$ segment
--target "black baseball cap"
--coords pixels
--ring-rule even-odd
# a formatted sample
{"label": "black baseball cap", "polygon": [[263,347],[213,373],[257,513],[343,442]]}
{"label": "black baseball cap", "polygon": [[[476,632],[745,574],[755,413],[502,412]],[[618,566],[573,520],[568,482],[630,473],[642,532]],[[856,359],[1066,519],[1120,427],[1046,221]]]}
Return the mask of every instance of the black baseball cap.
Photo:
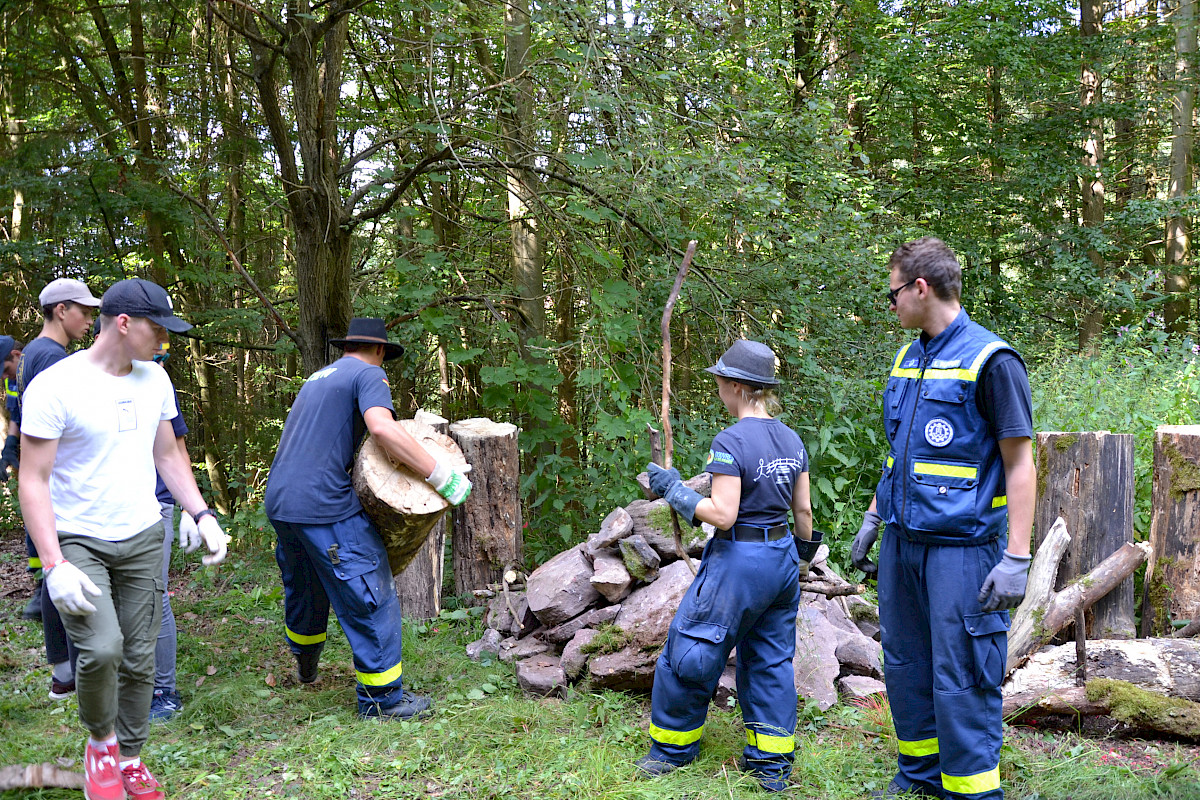
{"label": "black baseball cap", "polygon": [[133,278],[120,281],[112,285],[101,297],[100,314],[104,316],[116,316],[123,313],[129,316],[146,318],[174,333],[181,333],[190,330],[193,326],[174,315],[172,303],[166,291],[161,287],[150,281],[138,278]]}

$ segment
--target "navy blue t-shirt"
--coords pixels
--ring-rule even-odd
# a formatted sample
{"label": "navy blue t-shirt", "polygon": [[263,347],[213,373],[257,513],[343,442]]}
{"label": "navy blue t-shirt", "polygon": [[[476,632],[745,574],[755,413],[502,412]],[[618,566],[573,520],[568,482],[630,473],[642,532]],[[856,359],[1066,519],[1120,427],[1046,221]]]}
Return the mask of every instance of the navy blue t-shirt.
{"label": "navy blue t-shirt", "polygon": [[17,377],[18,401],[18,411],[15,421],[20,425],[21,419],[20,407],[23,402],[23,396],[30,382],[42,371],[66,357],[67,353],[65,347],[53,339],[45,336],[40,336],[29,342],[24,349],[18,366]]}
{"label": "navy blue t-shirt", "polygon": [[741,476],[742,481],[741,496],[736,524],[768,527],[786,523],[796,482],[801,474],[809,471],[808,457],[803,442],[795,432],[779,420],[747,417],[721,432],[714,438],[706,467],[709,473]]}
{"label": "navy blue t-shirt", "polygon": [[[167,488],[160,475],[156,471],[156,496],[160,503],[165,504],[174,504],[174,498]],[[176,438],[181,437],[187,434],[189,430],[181,413],[171,420],[173,431]],[[181,408],[178,401],[177,392],[173,385],[172,387],[177,408]]]}
{"label": "navy blue t-shirt", "polygon": [[348,518],[362,509],[350,482],[355,452],[366,432],[364,413],[377,406],[393,411],[391,393],[384,371],[357,358],[346,356],[310,376],[301,389],[287,417],[278,449],[269,473],[265,496],[265,510],[269,519],[300,524],[330,524]]}

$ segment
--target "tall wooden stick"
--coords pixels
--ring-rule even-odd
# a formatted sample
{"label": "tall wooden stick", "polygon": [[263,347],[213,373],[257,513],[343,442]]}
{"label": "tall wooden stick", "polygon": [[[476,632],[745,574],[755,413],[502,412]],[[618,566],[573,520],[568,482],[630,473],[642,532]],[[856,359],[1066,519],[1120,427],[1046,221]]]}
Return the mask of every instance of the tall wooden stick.
{"label": "tall wooden stick", "polygon": [[[662,466],[667,469],[672,468],[673,454],[673,436],[669,416],[671,377],[671,351],[670,324],[673,308],[677,300],[697,247],[697,240],[690,240],[662,315],[661,328],[663,343],[663,372],[661,418],[665,440]],[[681,528],[676,511],[672,507],[671,512],[672,525],[675,548],[680,558],[684,560],[695,576],[696,570],[683,545]]]}

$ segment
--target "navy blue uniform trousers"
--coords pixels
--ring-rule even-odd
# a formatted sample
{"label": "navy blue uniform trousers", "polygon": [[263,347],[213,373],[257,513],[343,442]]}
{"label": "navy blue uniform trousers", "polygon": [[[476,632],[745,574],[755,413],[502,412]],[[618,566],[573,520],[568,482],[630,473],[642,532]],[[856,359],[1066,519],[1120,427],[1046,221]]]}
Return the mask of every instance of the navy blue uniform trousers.
{"label": "navy blue uniform trousers", "polygon": [[667,641],[657,662],[652,695],[651,758],[682,766],[696,757],[709,704],[732,649],[737,646],[737,689],[748,741],[744,753],[751,770],[767,788],[782,789],[791,771],[798,701],[794,681],[795,623],[799,599],[798,556],[791,535],[776,541],[750,542],[714,539],[707,544],[698,573],[684,597],[670,627]]}
{"label": "navy blue uniform trousers", "polygon": [[401,610],[382,539],[362,510],[350,518],[330,524],[300,524],[270,520],[277,533],[276,556],[285,590],[285,633],[292,652],[318,652],[323,649],[331,604],[351,647],[358,682],[357,693],[359,711],[365,713],[372,705],[386,708],[400,701],[402,687]]}
{"label": "navy blue uniform trousers", "polygon": [[1005,672],[1009,612],[981,612],[978,596],[983,581],[1001,556],[998,540],[970,546],[931,545],[907,540],[890,527],[882,538],[879,561],[878,594],[887,691],[897,736],[899,752],[896,783],[904,788],[917,787],[945,797],[978,800],[1002,800],[998,767],[1002,738],[1002,697],[1000,687]]}

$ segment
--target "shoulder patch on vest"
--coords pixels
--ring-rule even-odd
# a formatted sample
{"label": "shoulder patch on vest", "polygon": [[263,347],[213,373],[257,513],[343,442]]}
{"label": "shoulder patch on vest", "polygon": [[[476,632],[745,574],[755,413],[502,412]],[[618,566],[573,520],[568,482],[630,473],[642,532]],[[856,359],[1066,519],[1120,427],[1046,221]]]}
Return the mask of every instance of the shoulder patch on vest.
{"label": "shoulder patch on vest", "polygon": [[920,359],[915,357],[913,358],[905,359],[901,364],[901,369],[913,369],[919,367],[920,363]]}
{"label": "shoulder patch on vest", "polygon": [[930,366],[935,369],[951,369],[961,367],[962,359],[946,360],[937,359],[939,360],[933,360]]}
{"label": "shoulder patch on vest", "polygon": [[727,465],[732,465],[734,462],[733,456],[730,454],[713,450],[710,450],[706,464],[714,463],[714,462]]}

